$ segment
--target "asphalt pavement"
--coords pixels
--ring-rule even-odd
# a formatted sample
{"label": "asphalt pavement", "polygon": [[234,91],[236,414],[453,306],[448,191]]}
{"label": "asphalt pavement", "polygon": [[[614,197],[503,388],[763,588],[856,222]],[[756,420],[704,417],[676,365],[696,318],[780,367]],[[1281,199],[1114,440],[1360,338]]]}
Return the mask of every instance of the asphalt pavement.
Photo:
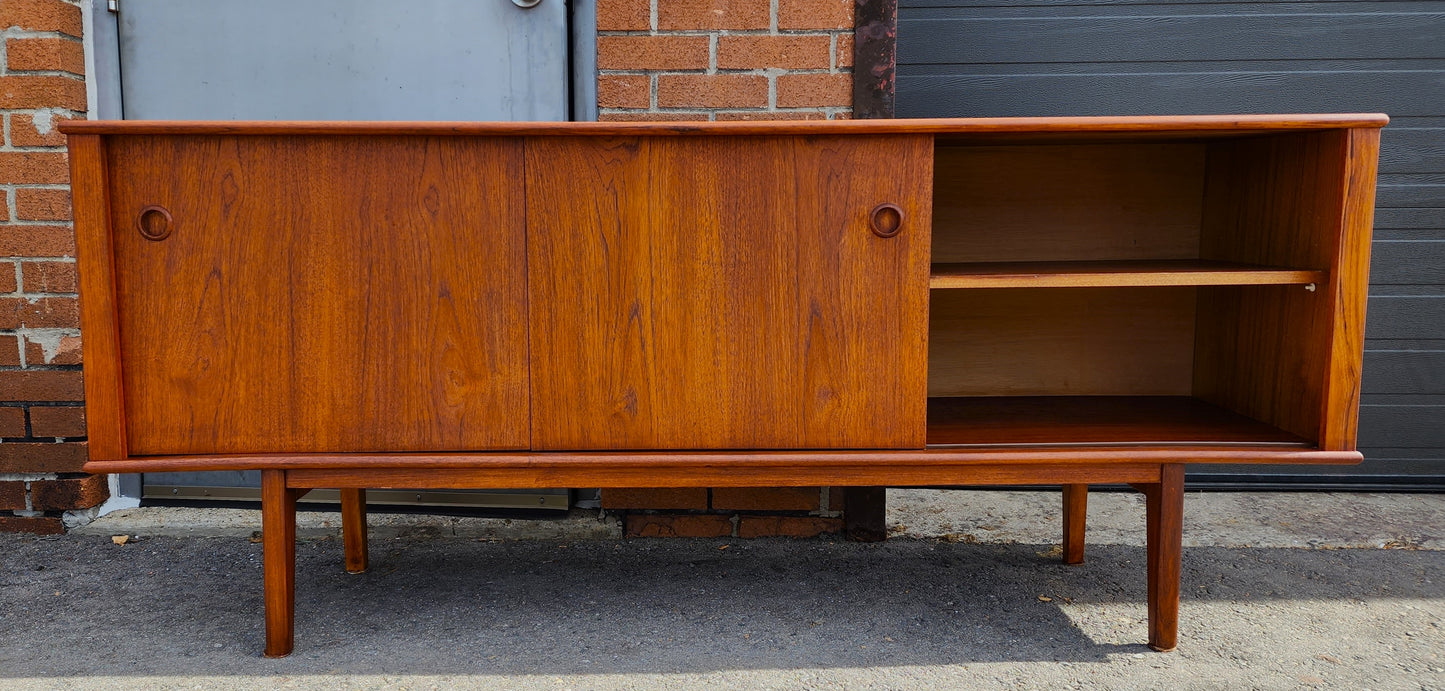
{"label": "asphalt pavement", "polygon": [[891,539],[874,545],[832,539],[696,540],[618,538],[613,517],[580,511],[555,522],[375,515],[369,573],[346,575],[332,514],[307,513],[298,550],[296,652],[280,660],[262,658],[261,546],[248,537],[259,522],[253,511],[138,509],[113,515],[63,537],[0,536],[0,688],[92,688],[949,689],[954,688],[1445,689],[1445,494],[1188,494],[1179,649],[1169,654],[1147,650],[1142,507],[1135,494],[1092,494],[1087,563],[1069,567],[1059,563],[1057,493],[890,491]]}

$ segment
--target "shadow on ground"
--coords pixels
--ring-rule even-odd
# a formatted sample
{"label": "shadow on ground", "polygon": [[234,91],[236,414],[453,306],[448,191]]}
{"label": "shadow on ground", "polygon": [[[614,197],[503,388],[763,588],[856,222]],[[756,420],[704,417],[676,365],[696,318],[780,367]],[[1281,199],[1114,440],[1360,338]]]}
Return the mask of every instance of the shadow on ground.
{"label": "shadow on ground", "polygon": [[[0,651],[0,677],[171,675],[664,673],[1031,661],[1097,662],[1115,653],[1144,653],[1144,551],[1136,546],[1091,546],[1085,566],[1061,566],[1052,545],[974,544],[899,539],[875,545],[822,541],[629,540],[568,543],[404,539],[372,542],[372,572],[354,577],[342,572],[339,540],[303,541],[298,547],[296,654],[283,660],[262,659],[261,546],[242,539],[154,538],[118,547],[105,537],[0,537],[0,625],[13,633]],[[1444,598],[1445,551],[1185,548],[1183,646],[1194,636],[1229,635],[1249,643],[1248,626],[1235,635],[1214,627],[1220,617],[1248,619],[1253,602],[1317,601],[1343,606],[1378,599]]]}

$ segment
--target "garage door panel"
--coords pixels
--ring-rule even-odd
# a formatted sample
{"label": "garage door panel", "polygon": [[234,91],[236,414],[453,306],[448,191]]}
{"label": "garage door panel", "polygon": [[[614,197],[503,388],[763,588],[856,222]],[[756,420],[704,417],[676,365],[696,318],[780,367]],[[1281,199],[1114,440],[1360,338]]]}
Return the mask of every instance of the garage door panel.
{"label": "garage door panel", "polygon": [[1359,443],[1368,460],[1360,466],[1341,470],[1251,468],[1259,476],[1282,473],[1387,477],[1412,474],[1445,485],[1445,405],[1433,405],[1445,392],[1445,60],[1445,1],[1197,3],[1183,0],[900,0],[896,115],[903,117],[1057,116],[1323,112],[1386,112],[1393,122],[1383,133],[1367,335],[1364,388],[1374,400],[1362,410]]}
{"label": "garage door panel", "polygon": [[1445,174],[1438,175],[1381,175],[1377,189],[1377,220],[1380,211],[1410,208],[1438,209],[1445,199]]}
{"label": "garage door panel", "polygon": [[1314,73],[1257,72],[1240,65],[1234,71],[1181,68],[1156,70],[1149,74],[1089,74],[949,75],[908,75],[900,65],[898,109],[899,117],[1074,115],[1162,114],[1192,114],[1383,111],[1395,115],[1425,115],[1442,107],[1438,95],[1445,90],[1445,73],[1429,74],[1376,71]]}
{"label": "garage door panel", "polygon": [[[1373,244],[1371,263],[1371,285],[1409,285],[1445,283],[1445,241],[1384,241]],[[1445,236],[1445,229],[1439,233]]]}
{"label": "garage door panel", "polygon": [[[1379,171],[1382,175],[1445,171],[1445,127],[1425,127],[1417,128],[1399,127],[1396,121],[1395,125],[1382,131]],[[1445,30],[1441,30],[1439,42],[1445,46]]]}
{"label": "garage door panel", "polygon": [[[1445,14],[1411,12],[1358,14],[1345,24],[1336,15],[1303,13],[1270,17],[1266,22],[1252,14],[1203,14],[1195,6],[1151,7],[1147,16],[1125,16],[1106,10],[1111,16],[997,16],[1004,13],[973,7],[937,11],[926,32],[919,32],[916,39],[899,44],[900,59],[920,63],[961,62],[985,63],[1000,54],[1028,54],[1034,62],[1167,62],[1182,61],[1367,59],[1395,58],[1412,59],[1445,57],[1445,42],[1439,38],[1445,30]],[[1121,34],[1133,35],[1133,41],[1110,40]],[[904,23],[903,36],[909,36],[910,23]]]}
{"label": "garage door panel", "polygon": [[1363,394],[1434,394],[1445,395],[1445,351],[1402,350],[1373,350],[1365,352],[1362,388]]}
{"label": "garage door panel", "polygon": [[1361,409],[1360,419],[1361,423],[1359,443],[1362,447],[1376,447],[1385,446],[1423,449],[1445,448],[1445,425],[1440,424],[1445,418],[1445,405],[1397,406],[1381,406],[1363,405]]}

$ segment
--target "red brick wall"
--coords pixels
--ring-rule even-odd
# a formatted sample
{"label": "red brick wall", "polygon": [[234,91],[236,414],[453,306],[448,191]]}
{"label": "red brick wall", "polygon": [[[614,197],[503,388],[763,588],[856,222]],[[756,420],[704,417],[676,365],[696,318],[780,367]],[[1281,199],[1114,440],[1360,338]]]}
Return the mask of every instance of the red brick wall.
{"label": "red brick wall", "polygon": [[77,473],[85,458],[83,392],[80,367],[80,343],[67,153],[54,124],[65,118],[83,118],[87,107],[81,13],[77,3],[56,0],[0,0],[0,28],[4,33],[0,65],[0,107],[4,136],[0,152],[0,333],[0,531],[60,532],[63,510],[95,506],[107,497],[105,479]]}
{"label": "red brick wall", "polygon": [[627,535],[642,537],[737,537],[746,538],[772,536],[805,537],[842,532],[843,492],[838,488],[788,487],[771,488],[610,489],[602,491],[602,505],[604,509],[624,512],[624,530]]}
{"label": "red brick wall", "polygon": [[853,0],[598,0],[598,95],[600,120],[683,120],[828,119],[848,118],[852,110]]}
{"label": "red brick wall", "polygon": [[[842,119],[851,116],[854,15],[854,0],[598,0],[598,103],[600,120]],[[802,537],[842,531],[842,491],[811,488],[734,488],[659,490],[653,489],[603,490],[602,503],[605,509],[623,511],[628,535],[675,537],[752,537],[778,535]]]}
{"label": "red brick wall", "polygon": [[[95,506],[106,498],[105,481],[77,473],[85,457],[77,300],[66,152],[54,122],[86,115],[81,13],[77,0],[0,0],[0,30],[5,32],[0,64],[0,111],[5,131],[0,153],[0,417],[0,530],[60,531],[63,510]],[[599,106],[602,120],[838,119],[850,117],[854,0],[598,0]],[[633,534],[721,533],[730,535],[813,534],[840,530],[841,493],[818,488],[786,489],[606,492],[603,501],[608,508],[671,509],[686,520],[671,526],[665,514],[636,512],[627,518]]]}

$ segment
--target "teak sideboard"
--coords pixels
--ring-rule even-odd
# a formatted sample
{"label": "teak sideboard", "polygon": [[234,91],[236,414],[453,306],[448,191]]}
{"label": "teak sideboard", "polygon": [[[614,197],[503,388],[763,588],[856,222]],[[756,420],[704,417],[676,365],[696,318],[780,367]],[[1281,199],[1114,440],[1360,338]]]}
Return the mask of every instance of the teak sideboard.
{"label": "teak sideboard", "polygon": [[338,123],[74,122],[61,125],[69,138],[81,289],[90,473],[258,469],[262,472],[266,655],[292,650],[296,499],[312,488],[341,488],[347,569],[366,569],[365,488],[440,488],[1064,485],[1065,561],[1081,561],[1088,484],[1128,483],[1146,494],[1150,646],[1176,647],[1185,462],[1353,464],[1378,140],[1385,115],[1324,115],[973,119],[767,123]]}

